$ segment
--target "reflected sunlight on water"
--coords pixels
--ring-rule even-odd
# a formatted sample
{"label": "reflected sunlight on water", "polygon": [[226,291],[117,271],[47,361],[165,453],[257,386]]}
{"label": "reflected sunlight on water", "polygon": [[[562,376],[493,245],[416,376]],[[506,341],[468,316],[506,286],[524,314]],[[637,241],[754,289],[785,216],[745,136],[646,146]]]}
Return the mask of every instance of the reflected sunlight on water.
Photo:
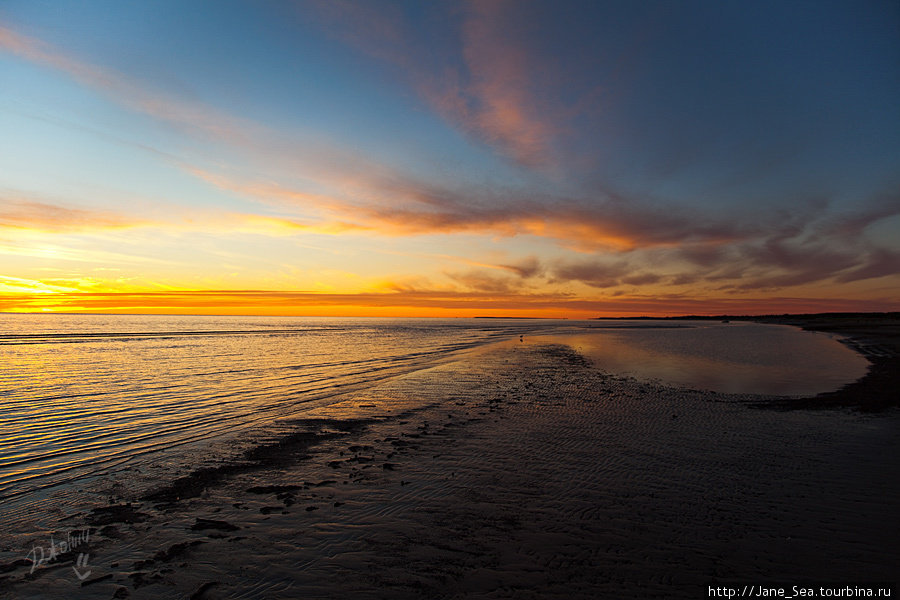
{"label": "reflected sunlight on water", "polygon": [[458,351],[533,329],[534,324],[518,321],[358,319],[63,315],[0,315],[0,500],[38,488],[63,483],[151,453],[224,435],[319,405],[336,394],[443,359]]}

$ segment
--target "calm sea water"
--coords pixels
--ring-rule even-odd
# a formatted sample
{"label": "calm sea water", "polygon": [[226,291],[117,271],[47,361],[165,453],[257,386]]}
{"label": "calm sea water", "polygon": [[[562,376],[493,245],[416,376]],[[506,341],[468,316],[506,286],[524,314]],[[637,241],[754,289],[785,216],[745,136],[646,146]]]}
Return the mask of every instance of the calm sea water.
{"label": "calm sea water", "polygon": [[339,394],[368,386],[376,381],[449,360],[461,352],[500,340],[543,339],[567,343],[579,349],[605,370],[725,391],[805,394],[834,389],[865,374],[866,361],[831,338],[788,328],[749,324],[679,323],[678,327],[653,328],[649,322],[547,321],[483,319],[440,320],[62,315],[5,315],[0,315],[0,521],[10,521],[17,509],[57,488],[129,466],[152,463],[196,445],[328,404]]}
{"label": "calm sea water", "polygon": [[659,380],[669,384],[719,392],[795,396],[810,396],[834,390],[865,375],[869,365],[867,360],[828,334],[807,332],[784,326],[741,322],[728,323],[693,321],[676,326],[661,322],[643,325],[639,322],[597,322],[588,330],[564,336],[551,336],[546,339],[569,345],[607,371],[640,379]]}

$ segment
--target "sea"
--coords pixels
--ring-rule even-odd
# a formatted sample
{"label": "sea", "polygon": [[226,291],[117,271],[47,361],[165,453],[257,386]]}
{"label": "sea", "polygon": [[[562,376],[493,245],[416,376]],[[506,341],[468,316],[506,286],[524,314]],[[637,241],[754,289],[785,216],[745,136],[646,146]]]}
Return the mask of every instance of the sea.
{"label": "sea", "polygon": [[386,379],[435,366],[496,344],[552,343],[569,345],[600,368],[613,374],[720,392],[804,396],[833,390],[866,374],[867,360],[832,336],[783,326],[742,322],[613,320],[314,318],[213,316],[0,314],[0,528],[10,532],[42,521],[35,517],[48,511],[66,512],[65,490],[86,489],[99,478],[168,462],[190,464],[191,456],[205,453],[213,442],[234,438],[280,419],[297,418]]}

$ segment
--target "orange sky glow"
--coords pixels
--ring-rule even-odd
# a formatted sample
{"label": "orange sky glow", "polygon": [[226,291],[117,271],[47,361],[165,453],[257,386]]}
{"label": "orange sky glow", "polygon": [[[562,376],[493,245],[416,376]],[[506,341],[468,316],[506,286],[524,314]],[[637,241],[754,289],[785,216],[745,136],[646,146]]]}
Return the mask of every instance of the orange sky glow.
{"label": "orange sky glow", "polygon": [[104,15],[20,4],[0,9],[0,75],[0,159],[0,311],[199,314],[458,317],[491,316],[573,318],[897,310],[900,305],[900,123],[895,117],[900,91],[889,49],[899,48],[895,34],[872,8],[832,7],[816,27],[795,6],[759,11],[754,5],[674,10],[663,3],[642,8],[585,3],[577,10],[559,11],[550,3],[458,1],[422,5],[312,2],[223,7],[214,24],[197,10],[145,19],[124,5]]}

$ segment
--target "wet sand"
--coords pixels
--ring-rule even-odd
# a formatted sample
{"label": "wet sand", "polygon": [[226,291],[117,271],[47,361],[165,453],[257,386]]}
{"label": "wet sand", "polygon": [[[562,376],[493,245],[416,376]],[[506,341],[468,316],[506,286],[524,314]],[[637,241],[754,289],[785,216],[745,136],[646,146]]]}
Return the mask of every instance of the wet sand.
{"label": "wet sand", "polygon": [[[16,598],[706,598],[708,586],[731,583],[891,581],[899,563],[900,410],[887,406],[875,413],[852,409],[758,410],[787,407],[783,399],[679,389],[617,377],[599,371],[569,347],[525,340],[488,347],[461,360],[387,381],[300,421],[279,423],[231,448],[231,461],[212,458],[197,469],[163,482],[148,476],[104,482],[96,491],[99,505],[60,524],[58,533],[90,527],[90,542],[29,574],[31,563],[20,558],[0,565],[0,596]],[[79,582],[73,569],[79,554],[88,554],[91,574]],[[873,339],[856,337],[861,348]]]}

